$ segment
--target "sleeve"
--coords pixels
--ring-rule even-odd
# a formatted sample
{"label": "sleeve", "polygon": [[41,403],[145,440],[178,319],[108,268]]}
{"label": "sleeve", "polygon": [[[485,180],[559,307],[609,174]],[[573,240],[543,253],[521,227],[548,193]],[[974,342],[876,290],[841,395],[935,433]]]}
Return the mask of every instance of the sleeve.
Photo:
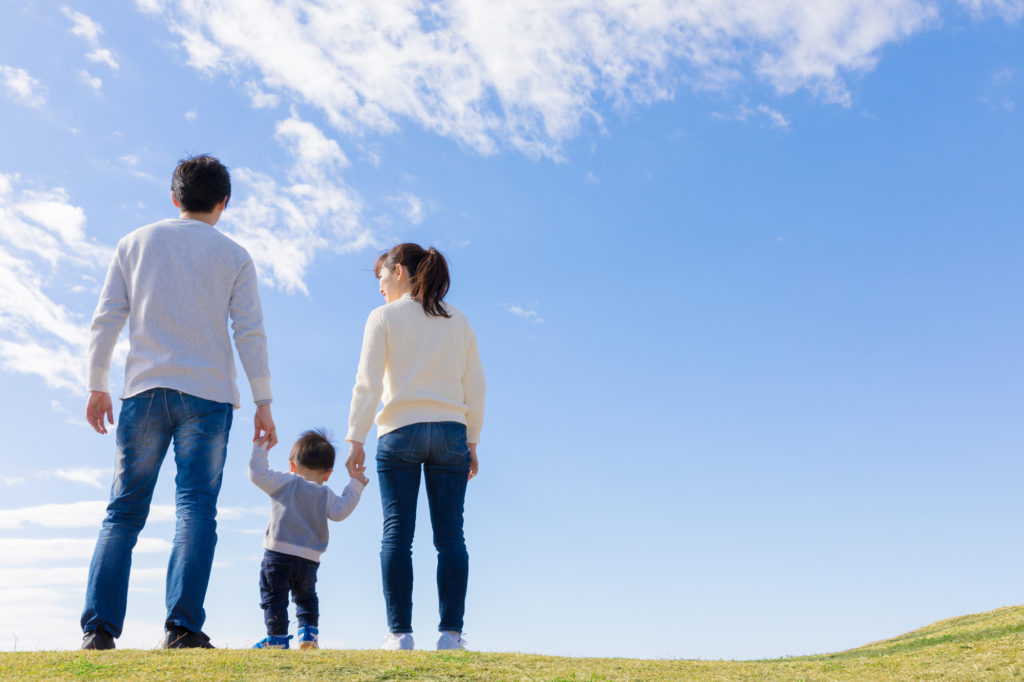
{"label": "sleeve", "polygon": [[278,491],[291,480],[292,476],[286,473],[273,470],[269,468],[268,457],[266,449],[259,445],[254,445],[248,467],[248,475],[250,480],[268,495],[272,495]]}
{"label": "sleeve", "polygon": [[363,443],[372,425],[374,415],[379,404],[383,390],[383,381],[388,355],[386,330],[379,312],[375,310],[367,320],[349,415],[349,429],[345,440]]}
{"label": "sleeve", "polygon": [[112,356],[120,333],[130,312],[130,305],[127,286],[121,265],[120,248],[115,253],[110,264],[97,307],[94,313],[90,329],[88,390],[95,391],[109,392],[109,373]]}
{"label": "sleeve", "polygon": [[245,260],[234,282],[229,308],[235,346],[244,370],[249,381],[254,402],[269,402],[272,398],[267,343],[255,269],[251,258],[246,254]]}
{"label": "sleeve", "polygon": [[328,518],[333,521],[341,521],[349,516],[357,505],[360,499],[364,486],[361,482],[355,479],[351,479],[349,483],[343,491],[341,496],[335,495],[332,491],[329,497],[328,504]]}
{"label": "sleeve", "polygon": [[486,386],[486,382],[479,354],[476,337],[471,327],[467,324],[469,338],[466,361],[466,368],[462,379],[464,398],[467,408],[467,443],[479,443],[483,422]]}

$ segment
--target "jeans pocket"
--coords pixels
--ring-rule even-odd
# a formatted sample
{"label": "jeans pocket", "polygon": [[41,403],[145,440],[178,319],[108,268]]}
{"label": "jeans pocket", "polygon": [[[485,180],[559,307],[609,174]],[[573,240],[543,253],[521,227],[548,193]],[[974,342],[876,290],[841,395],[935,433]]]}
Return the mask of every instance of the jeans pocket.
{"label": "jeans pocket", "polygon": [[179,393],[183,410],[187,417],[186,423],[182,425],[185,431],[208,436],[214,436],[226,433],[230,430],[233,414],[233,406],[228,403],[223,403],[200,398],[189,394]]}
{"label": "jeans pocket", "polygon": [[122,450],[136,445],[145,437],[155,393],[150,390],[126,399],[122,402],[115,434],[116,446]]}
{"label": "jeans pocket", "polygon": [[468,465],[471,460],[467,440],[467,430],[464,424],[456,422],[442,422],[438,424],[445,444],[445,453],[432,463],[450,466]]}

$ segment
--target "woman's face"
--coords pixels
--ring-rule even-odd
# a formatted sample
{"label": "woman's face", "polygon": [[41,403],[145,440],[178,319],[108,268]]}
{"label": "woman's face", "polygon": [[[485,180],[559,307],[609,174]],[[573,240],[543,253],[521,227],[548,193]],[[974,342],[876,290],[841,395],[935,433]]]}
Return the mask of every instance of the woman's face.
{"label": "woman's face", "polygon": [[384,297],[387,304],[401,297],[407,291],[407,279],[405,271],[401,264],[396,264],[393,271],[389,270],[386,265],[381,267],[379,281],[379,290]]}

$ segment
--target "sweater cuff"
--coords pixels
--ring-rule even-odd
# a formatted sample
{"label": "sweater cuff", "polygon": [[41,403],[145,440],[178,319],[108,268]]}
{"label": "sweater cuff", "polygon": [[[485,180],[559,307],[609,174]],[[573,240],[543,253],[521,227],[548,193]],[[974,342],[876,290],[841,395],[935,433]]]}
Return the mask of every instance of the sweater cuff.
{"label": "sweater cuff", "polygon": [[359,480],[351,477],[348,486],[351,486],[357,493],[361,494],[365,489],[366,485]]}
{"label": "sweater cuff", "polygon": [[272,396],[270,385],[270,377],[262,377],[250,379],[250,384],[254,400],[258,405],[262,402],[271,402]]}
{"label": "sweater cuff", "polygon": [[88,385],[88,390],[93,391],[105,392],[109,393],[109,369],[94,367],[89,368]]}
{"label": "sweater cuff", "polygon": [[478,444],[480,441],[480,430],[477,430],[473,432],[467,432],[467,444]]}

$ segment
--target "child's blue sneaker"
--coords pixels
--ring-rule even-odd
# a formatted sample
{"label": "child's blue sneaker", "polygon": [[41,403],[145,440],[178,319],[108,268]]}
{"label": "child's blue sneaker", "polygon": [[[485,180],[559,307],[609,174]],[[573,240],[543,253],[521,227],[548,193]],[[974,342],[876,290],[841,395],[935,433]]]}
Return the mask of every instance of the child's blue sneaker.
{"label": "child's blue sneaker", "polygon": [[315,626],[307,625],[299,626],[298,633],[298,640],[300,644],[300,649],[318,649],[318,628]]}
{"label": "child's blue sneaker", "polygon": [[269,635],[267,637],[253,645],[252,649],[289,649],[289,640],[293,637],[290,635],[285,636]]}

